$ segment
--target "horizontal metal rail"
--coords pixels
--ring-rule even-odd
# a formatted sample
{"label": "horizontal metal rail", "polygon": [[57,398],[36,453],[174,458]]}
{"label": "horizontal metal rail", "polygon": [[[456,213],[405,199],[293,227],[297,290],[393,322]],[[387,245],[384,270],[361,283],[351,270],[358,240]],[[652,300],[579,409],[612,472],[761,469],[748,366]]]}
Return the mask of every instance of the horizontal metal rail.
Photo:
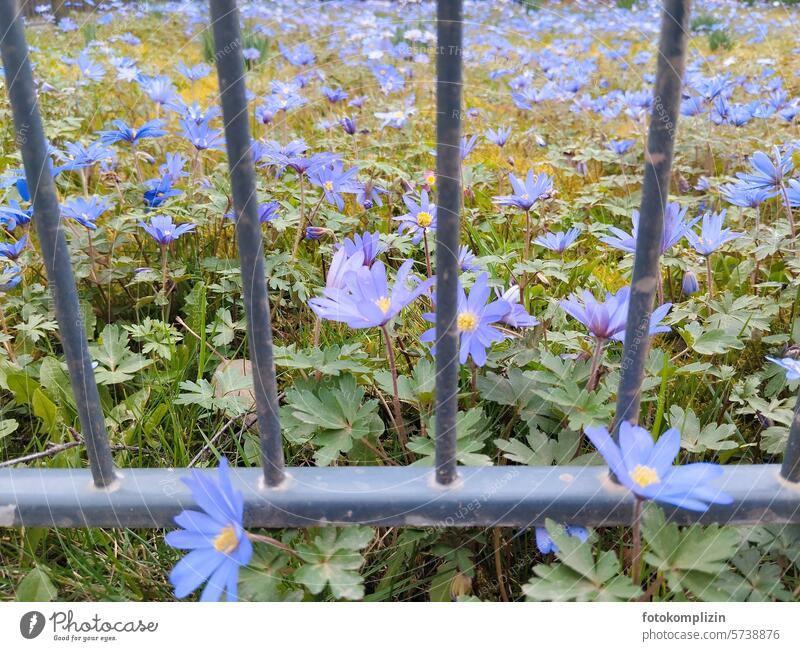
{"label": "horizontal metal rail", "polygon": [[[545,519],[596,526],[626,525],[631,522],[635,500],[629,491],[611,481],[606,466],[556,467],[504,466],[500,467],[460,468],[458,480],[446,486],[437,482],[433,468],[397,467],[286,468],[286,477],[278,489],[265,486],[261,469],[232,469],[232,483],[244,494],[246,527],[311,527],[328,524],[364,524],[378,526],[443,527],[498,526],[522,528],[544,524]],[[186,469],[125,469],[115,484],[104,490],[94,488],[89,470],[21,469],[0,471],[0,526],[75,527],[170,527],[181,509],[197,507],[182,479],[192,472]],[[672,521],[685,524],[691,522],[744,524],[761,523],[800,523],[800,486],[780,478],[778,465],[742,465],[726,467],[717,486],[734,497],[733,505],[713,505],[704,513],[667,508]],[[195,471],[216,474],[215,469]]]}

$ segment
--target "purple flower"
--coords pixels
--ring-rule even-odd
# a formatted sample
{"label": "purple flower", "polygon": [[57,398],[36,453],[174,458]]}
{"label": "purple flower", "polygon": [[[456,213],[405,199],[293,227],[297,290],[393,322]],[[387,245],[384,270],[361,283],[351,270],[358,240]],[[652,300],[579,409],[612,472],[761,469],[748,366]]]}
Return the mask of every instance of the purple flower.
{"label": "purple flower", "polygon": [[722,228],[726,214],[726,210],[724,208],[720,213],[706,212],[702,218],[701,234],[699,235],[692,230],[687,231],[687,237],[692,247],[700,254],[706,257],[710,256],[714,251],[727,242],[741,237],[744,233],[735,233],[727,229]]}
{"label": "purple flower", "polygon": [[104,198],[99,198],[94,196],[88,199],[81,197],[77,197],[70,200],[63,205],[61,209],[62,216],[76,221],[88,229],[95,230],[97,227],[95,223],[97,218],[110,208],[108,200]]}
{"label": "purple flower", "polygon": [[754,153],[750,159],[751,166],[751,173],[737,173],[735,176],[751,188],[756,189],[771,190],[780,189],[785,178],[791,175],[794,168],[791,152],[788,148],[783,154],[777,145],[773,150],[773,159],[759,151]]}
{"label": "purple flower", "polygon": [[381,253],[385,250],[385,246],[380,242],[380,235],[378,231],[372,233],[367,231],[362,234],[355,233],[352,239],[348,238],[344,239],[341,246],[345,251],[347,256],[351,258],[357,251],[362,251],[364,255],[363,265],[370,266],[377,257]]}
{"label": "purple flower", "polygon": [[332,165],[325,165],[318,167],[309,173],[309,181],[314,185],[322,188],[324,195],[326,201],[331,204],[335,204],[340,212],[344,207],[344,200],[340,193],[353,192],[353,187],[354,178],[358,171],[358,167],[353,167],[346,171],[343,171],[342,163],[339,160]]}
{"label": "purple flower", "polygon": [[67,143],[65,147],[67,155],[67,163],[66,167],[73,170],[89,167],[103,160],[107,160],[113,158],[114,154],[112,150],[105,146],[99,140],[86,146],[79,142]]}
{"label": "purple flower", "polygon": [[8,292],[22,282],[22,271],[19,266],[13,265],[0,270],[0,292]]}
{"label": "purple flower", "polygon": [[534,243],[557,253],[562,253],[573,244],[580,234],[579,228],[572,228],[565,232],[547,233],[534,239]]}
{"label": "purple flower", "polygon": [[184,171],[184,166],[188,161],[181,153],[171,153],[167,152],[165,156],[165,162],[159,166],[159,171],[162,175],[162,177],[169,177],[170,181],[174,182],[183,177],[189,176],[189,173]]}
{"label": "purple flower", "polygon": [[[491,292],[488,286],[488,273],[479,274],[468,296],[459,282],[459,289],[456,326],[460,336],[460,348],[459,355],[460,363],[464,365],[470,355],[477,366],[483,366],[487,358],[486,350],[492,343],[502,341],[509,336],[491,325],[501,321],[511,310],[511,305],[501,298],[486,305]],[[437,339],[435,327],[426,331],[419,339],[424,342],[433,342]],[[427,313],[422,316],[429,322],[435,323],[437,316],[433,313]]]}
{"label": "purple flower", "polygon": [[222,144],[221,130],[211,128],[208,120],[203,120],[199,123],[191,120],[183,119],[180,122],[182,129],[181,135],[192,143],[193,146],[199,151],[210,149],[215,150],[219,150]]}
{"label": "purple flower", "polygon": [[383,206],[381,195],[388,194],[387,190],[374,184],[371,179],[364,183],[356,182],[355,185],[357,192],[356,197],[356,202],[367,210],[371,209],[375,204],[379,207]]}
{"label": "purple flower", "polygon": [[168,198],[182,194],[181,190],[172,187],[173,177],[166,173],[161,179],[152,179],[144,183],[150,188],[143,193],[144,200],[148,208],[155,208],[161,206]]}
{"label": "purple flower", "polygon": [[154,215],[151,219],[149,224],[140,221],[139,224],[156,242],[163,246],[167,246],[183,234],[195,230],[197,224],[182,224],[178,225],[174,224],[171,217],[163,215]]}
{"label": "purple flower", "polygon": [[349,272],[356,272],[360,267],[364,266],[364,250],[355,250],[352,255],[349,255],[345,247],[341,247],[334,253],[326,279],[326,289],[345,289],[345,278]]}
{"label": "purple flower", "polygon": [[472,135],[471,137],[463,136],[460,142],[460,157],[462,161],[470,154],[476,145],[477,137],[476,135]]}
{"label": "purple flower", "polygon": [[[664,215],[662,243],[661,250],[662,255],[680,241],[700,219],[700,215],[689,222],[684,222],[684,218],[688,210],[688,206],[683,208],[676,202],[669,202],[666,207]],[[610,225],[609,230],[617,236],[600,238],[601,241],[613,247],[634,254],[638,232],[640,214],[638,210],[634,210],[631,217],[633,227],[631,235],[616,227]]]}
{"label": "purple flower", "polygon": [[348,93],[341,88],[334,89],[324,85],[321,89],[322,94],[333,104],[337,103],[344,100],[348,98]]}
{"label": "purple flower", "polygon": [[699,283],[696,274],[690,270],[685,272],[682,281],[682,293],[687,296],[690,296],[699,292]]}
{"label": "purple flower", "polygon": [[503,128],[502,127],[495,130],[487,130],[484,134],[488,141],[500,147],[504,147],[510,137],[511,131],[511,127]]}
{"label": "purple flower", "polygon": [[[591,335],[600,340],[612,339],[618,341],[624,341],[625,331],[629,306],[630,288],[626,286],[618,290],[616,294],[606,293],[604,302],[598,302],[588,290],[583,290],[581,298],[575,294],[559,303],[562,309],[585,326]],[[671,303],[667,303],[654,310],[651,316],[649,332],[650,336],[671,330],[668,326],[657,325],[671,308]]]}
{"label": "purple flower", "polygon": [[257,61],[261,55],[260,51],[256,48],[244,48],[242,51],[243,58],[247,61]]}
{"label": "purple flower", "polygon": [[[267,223],[277,218],[280,207],[279,203],[275,201],[269,201],[271,202],[259,203],[258,208],[258,212],[259,222],[262,224]],[[235,220],[237,216],[235,211],[231,211],[224,214],[223,216],[228,219]]]}
{"label": "purple flower", "polygon": [[176,96],[176,91],[169,76],[155,76],[147,79],[141,83],[142,88],[152,101],[162,106],[170,102]]}
{"label": "purple flower", "polygon": [[637,141],[633,139],[619,141],[617,140],[610,140],[606,145],[607,148],[612,151],[616,154],[621,156],[627,152]]}
{"label": "purple flower", "polygon": [[15,230],[16,226],[30,223],[33,213],[33,208],[23,210],[15,199],[9,199],[8,206],[0,206],[0,224],[4,225],[9,231]]}
{"label": "purple flower", "polygon": [[348,116],[345,116],[339,120],[339,122],[345,132],[350,135],[354,135],[357,132],[356,119]]}
{"label": "purple flower", "polygon": [[470,249],[467,245],[461,245],[459,248],[457,261],[459,268],[462,272],[476,272],[480,270],[480,267],[477,262],[475,254]]}
{"label": "purple flower", "polygon": [[9,243],[4,242],[0,243],[0,257],[5,258],[9,260],[16,261],[26,247],[28,242],[28,237],[25,233],[18,241]]}
{"label": "purple flower", "polygon": [[135,144],[146,138],[157,138],[165,135],[166,131],[162,128],[165,124],[163,120],[157,119],[147,122],[137,129],[128,126],[121,120],[114,120],[112,123],[117,129],[102,131],[98,132],[102,143],[107,145],[119,142],[126,142],[130,144]]}
{"label": "purple flower", "polygon": [[505,301],[509,304],[510,310],[499,320],[507,325],[518,328],[531,327],[538,325],[539,321],[528,313],[524,306],[519,302],[520,294],[520,289],[518,285],[512,284],[506,291],[501,293],[498,289],[495,290],[497,297]]}
{"label": "purple flower", "polygon": [[705,511],[710,504],[732,504],[733,498],[711,484],[723,475],[722,466],[710,463],[694,463],[682,466],[672,466],[680,448],[681,435],[677,429],[672,428],[663,433],[655,444],[651,434],[643,428],[623,420],[619,433],[619,444],[615,443],[607,430],[598,426],[586,427],[585,433],[605,459],[611,470],[622,485],[628,488],[639,498],[658,501],[694,511]]}
{"label": "purple flower", "polygon": [[761,188],[754,188],[742,181],[726,185],[720,188],[721,194],[724,200],[733,205],[753,208],[757,207],[767,200],[775,196],[780,191],[776,190],[768,190]]}
{"label": "purple flower", "polygon": [[[540,553],[544,555],[558,552],[559,550],[557,546],[552,539],[545,527],[535,527],[535,534],[536,544]],[[564,527],[565,533],[569,536],[578,538],[584,543],[589,537],[589,531],[583,527],[568,525]]]}
{"label": "purple flower", "polygon": [[167,533],[165,542],[176,549],[193,550],[180,560],[172,570],[169,577],[177,598],[185,598],[207,580],[207,584],[200,597],[200,601],[218,601],[225,591],[227,601],[236,601],[239,568],[248,564],[252,556],[252,545],[243,526],[243,512],[244,502],[241,492],[232,487],[227,458],[221,457],[217,478],[211,478],[196,470],[192,472],[192,476],[183,480],[190,490],[193,498],[202,511],[184,510],[174,520],[183,529]]}
{"label": "purple flower", "polygon": [[607,340],[620,333],[624,333],[627,322],[628,303],[630,291],[628,287],[623,287],[616,294],[606,293],[605,302],[600,302],[587,290],[583,290],[581,297],[573,293],[568,299],[559,302],[560,307],[566,312],[585,326],[591,335],[601,340]]}
{"label": "purple flower", "polygon": [[800,380],[800,360],[795,359],[790,357],[779,359],[767,356],[766,359],[778,365],[786,371],[786,379],[789,381],[793,381]]}
{"label": "purple flower", "polygon": [[532,168],[528,172],[524,183],[517,179],[513,174],[509,174],[509,179],[513,189],[514,194],[507,196],[498,196],[494,197],[494,203],[504,206],[511,206],[519,208],[525,211],[529,211],[533,206],[537,200],[547,198],[552,195],[553,189],[553,178],[542,172],[535,176]]}
{"label": "purple flower", "polygon": [[183,75],[187,79],[192,82],[196,82],[205,77],[211,72],[211,67],[204,63],[197,64],[191,67],[187,67],[181,60],[176,67],[179,73]]}
{"label": "purple flower", "polygon": [[424,235],[435,232],[436,228],[436,205],[430,202],[427,191],[423,190],[420,196],[420,203],[418,204],[407,195],[403,197],[404,202],[410,212],[402,216],[393,218],[393,220],[400,222],[399,231],[401,233],[408,231],[412,233],[412,242],[417,245],[422,239]]}
{"label": "purple flower", "polygon": [[370,267],[360,265],[358,269],[349,272],[343,277],[344,287],[339,289],[331,288],[324,289],[322,297],[311,299],[308,304],[320,318],[345,323],[354,329],[383,326],[420,295],[426,292],[435,281],[435,277],[420,282],[415,279],[410,288],[406,285],[414,261],[406,260],[398,271],[393,288],[389,288],[384,264],[379,260]]}

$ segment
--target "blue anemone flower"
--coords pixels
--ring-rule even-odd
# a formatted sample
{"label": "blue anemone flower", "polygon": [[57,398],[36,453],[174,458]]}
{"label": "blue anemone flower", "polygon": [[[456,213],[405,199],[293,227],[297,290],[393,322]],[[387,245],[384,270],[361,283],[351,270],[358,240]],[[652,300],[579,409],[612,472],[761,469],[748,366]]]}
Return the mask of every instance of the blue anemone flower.
{"label": "blue anemone flower", "polygon": [[459,248],[457,261],[459,268],[462,272],[475,272],[479,271],[481,267],[477,262],[475,255],[467,245],[461,245]]}
{"label": "blue anemone flower", "polygon": [[0,270],[0,292],[7,292],[18,285],[22,280],[22,271],[19,266],[13,265]]}
{"label": "blue anemone flower", "polygon": [[0,257],[15,261],[17,260],[27,245],[28,241],[28,237],[25,233],[17,242],[7,243],[0,243]]}
{"label": "blue anemone flower", "polygon": [[353,239],[345,238],[341,245],[344,249],[348,257],[352,256],[358,251],[362,251],[364,255],[363,265],[370,266],[373,262],[386,248],[380,241],[380,234],[377,230],[373,233],[367,231],[362,234],[354,233]]}
{"label": "blue anemone flower", "polygon": [[[662,255],[680,241],[700,219],[700,215],[690,221],[683,221],[689,207],[682,208],[677,202],[671,202],[666,205],[664,216],[661,250]],[[612,247],[634,254],[638,232],[640,214],[638,210],[633,210],[631,217],[633,227],[631,234],[611,225],[608,229],[617,237],[605,237],[599,239]]]}
{"label": "blue anemone flower", "polygon": [[63,205],[61,209],[62,216],[72,219],[76,221],[88,229],[95,230],[97,227],[95,223],[98,217],[111,207],[107,199],[94,196],[88,199],[81,197],[77,197],[70,200]]}
{"label": "blue anemone flower", "polygon": [[786,371],[786,379],[789,381],[793,381],[800,380],[800,360],[789,357],[780,359],[767,356],[766,359],[778,365]]}
{"label": "blue anemone flower", "polygon": [[163,215],[154,215],[148,224],[140,220],[139,225],[162,246],[168,245],[182,235],[195,230],[197,224],[183,224],[177,225],[173,222],[171,217]]}
{"label": "blue anemone flower", "polygon": [[148,208],[155,208],[160,206],[165,202],[167,198],[182,194],[182,190],[172,187],[173,181],[173,177],[170,173],[166,173],[161,179],[152,179],[146,182],[149,189],[143,193],[143,198]]}
{"label": "blue anemone flower", "polygon": [[745,233],[735,233],[727,229],[722,228],[726,214],[726,210],[724,208],[720,213],[706,212],[703,216],[700,236],[692,230],[687,231],[687,238],[692,247],[702,256],[708,257],[721,246],[727,242],[741,237]]}
{"label": "blue anemone flower", "polygon": [[314,169],[309,174],[309,179],[312,184],[322,188],[325,199],[329,204],[335,205],[340,211],[344,209],[344,200],[341,194],[357,191],[355,184],[355,177],[358,172],[358,167],[353,167],[346,171],[343,171],[342,163],[338,161],[331,165],[323,165]]}
{"label": "blue anemone flower", "polygon": [[783,152],[776,145],[773,149],[773,158],[760,151],[754,153],[750,159],[751,169],[749,173],[737,173],[736,176],[745,184],[751,188],[769,190],[780,189],[785,178],[790,176],[794,168],[791,151],[788,149]]}
{"label": "blue anemone flower", "polygon": [[[347,272],[343,278],[344,288],[324,288],[322,297],[312,299],[307,303],[320,318],[344,323],[355,329],[382,326],[386,324],[419,296],[427,291],[435,281],[435,277],[419,282],[414,282],[408,287],[408,281],[413,261],[408,259],[399,267],[393,288],[389,288],[384,264],[379,260],[370,267],[360,266],[353,271]],[[359,251],[355,253],[363,262],[363,251]]]}
{"label": "blue anemone flower", "polygon": [[429,200],[429,196],[427,190],[422,190],[419,205],[408,196],[404,196],[403,200],[410,212],[402,216],[393,218],[393,220],[400,222],[399,231],[401,233],[408,231],[412,233],[412,242],[417,245],[423,237],[425,235],[435,232],[437,223],[436,218],[436,213],[437,209],[436,205]]}
{"label": "blue anemone flower", "polygon": [[506,196],[494,196],[494,202],[498,205],[516,207],[528,212],[539,199],[547,198],[553,193],[553,178],[542,172],[535,176],[533,169],[530,169],[524,182],[516,178],[513,174],[509,174],[509,179],[511,183],[514,194]]}
{"label": "blue anemone flower", "polygon": [[[552,539],[545,527],[535,527],[535,537],[538,550],[544,555],[556,553],[560,550]],[[589,531],[585,528],[580,526],[566,525],[563,529],[568,536],[579,538],[584,543],[589,537]]]}
{"label": "blue anemone flower", "polygon": [[623,420],[619,433],[619,444],[615,443],[606,428],[598,426],[587,427],[584,432],[601,454],[620,483],[642,499],[658,501],[694,511],[705,511],[710,504],[730,504],[734,499],[711,483],[722,476],[723,470],[721,466],[711,463],[694,463],[681,466],[672,466],[680,448],[681,435],[677,429],[672,428],[663,433],[655,444],[651,435],[646,429]]}
{"label": "blue anemone flower", "polygon": [[177,598],[185,598],[203,583],[207,582],[201,594],[200,601],[219,601],[224,591],[227,601],[236,601],[239,569],[248,564],[252,556],[252,545],[243,526],[243,498],[241,492],[232,487],[227,459],[221,457],[217,478],[209,477],[197,470],[193,471],[192,476],[183,480],[190,490],[193,498],[202,511],[184,510],[174,520],[182,529],[168,533],[164,538],[167,544],[177,549],[192,551],[178,562],[172,570],[169,577]]}
{"label": "blue anemone flower", "polygon": [[180,135],[190,141],[197,151],[207,150],[219,150],[223,143],[222,138],[222,130],[211,128],[208,119],[198,122],[186,119],[181,119],[180,124],[183,130]]}
{"label": "blue anemone flower", "polygon": [[565,232],[557,232],[553,233],[549,232],[533,240],[533,243],[558,253],[562,253],[574,243],[580,234],[580,230],[574,227]]}
{"label": "blue anemone flower", "polygon": [[[503,341],[508,335],[492,325],[498,323],[511,311],[512,307],[506,300],[499,299],[486,304],[491,292],[488,286],[488,274],[484,272],[478,276],[468,296],[459,282],[458,300],[456,325],[460,336],[460,346],[459,355],[460,363],[464,365],[470,355],[477,366],[483,366],[487,358],[486,350],[495,342]],[[434,342],[436,338],[436,327],[425,331],[419,339],[423,342]],[[436,313],[427,313],[422,316],[431,323],[436,323]]]}
{"label": "blue anemone flower", "polygon": [[495,130],[488,129],[484,134],[488,141],[502,148],[507,142],[511,134],[511,130],[510,126],[505,128],[501,127]]}
{"label": "blue anemone flower", "polygon": [[117,128],[111,130],[107,130],[98,132],[102,143],[107,145],[119,142],[126,142],[130,144],[135,144],[146,138],[156,138],[164,136],[167,132],[162,128],[165,124],[163,120],[155,119],[147,122],[137,129],[130,127],[122,120],[115,120],[111,123]]}

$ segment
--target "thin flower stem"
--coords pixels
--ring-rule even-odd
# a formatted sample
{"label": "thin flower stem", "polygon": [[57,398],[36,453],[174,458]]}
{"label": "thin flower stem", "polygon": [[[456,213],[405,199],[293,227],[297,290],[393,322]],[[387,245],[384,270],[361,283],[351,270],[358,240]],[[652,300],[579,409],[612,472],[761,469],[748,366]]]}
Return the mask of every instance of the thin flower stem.
{"label": "thin flower stem", "polygon": [[[301,213],[300,218],[292,252],[292,260],[296,259],[303,236],[306,221],[302,212]],[[316,205],[312,213],[308,219],[308,224],[311,225],[316,215],[317,214],[324,199],[324,193],[323,193]]]}
{"label": "thin flower stem", "polygon": [[529,260],[531,233],[530,210],[525,210],[525,229],[524,252],[524,260],[527,261]]}
{"label": "thin flower stem", "polygon": [[430,258],[429,247],[427,235],[427,230],[423,228],[424,253],[425,251],[426,266],[427,278],[432,278],[432,270]]}
{"label": "thin flower stem", "polygon": [[0,325],[6,338],[4,345],[8,354],[9,360],[14,363],[16,362],[16,354],[11,344],[11,337],[9,333],[4,311],[2,305],[0,305]]}
{"label": "thin flower stem", "polygon": [[402,415],[399,397],[398,379],[395,354],[387,326],[384,323],[381,327],[385,340],[387,350],[387,354],[391,372],[393,389],[393,406],[395,413],[395,417],[399,438],[404,449],[407,443],[407,436]]}
{"label": "thin flower stem", "polygon": [[589,377],[587,384],[587,391],[594,391],[599,383],[599,376],[600,364],[602,357],[602,353],[605,341],[598,338],[596,341],[595,348],[593,352]]}
{"label": "thin flower stem", "polygon": [[161,245],[161,264],[162,286],[162,290],[166,296],[167,292],[168,274],[168,260],[167,245],[163,243]]}
{"label": "thin flower stem", "polygon": [[139,159],[136,145],[132,142],[131,147],[132,153],[136,171],[139,184],[141,184],[144,182],[142,168]]}
{"label": "thin flower stem", "polygon": [[641,522],[642,506],[643,500],[636,496],[634,511],[632,530],[631,576],[634,585],[639,585],[641,581]]}
{"label": "thin flower stem", "polygon": [[246,532],[247,536],[251,541],[260,542],[272,546],[281,550],[295,558],[299,558],[298,553],[290,547],[272,537],[260,534],[250,532]]}
{"label": "thin flower stem", "polygon": [[789,200],[788,192],[782,179],[780,183],[780,188],[784,206],[789,224],[793,243],[796,236],[796,231],[790,199]]}
{"label": "thin flower stem", "polygon": [[706,257],[707,283],[707,287],[709,299],[713,299],[714,294],[713,281],[713,270],[711,262],[711,255],[707,256]]}

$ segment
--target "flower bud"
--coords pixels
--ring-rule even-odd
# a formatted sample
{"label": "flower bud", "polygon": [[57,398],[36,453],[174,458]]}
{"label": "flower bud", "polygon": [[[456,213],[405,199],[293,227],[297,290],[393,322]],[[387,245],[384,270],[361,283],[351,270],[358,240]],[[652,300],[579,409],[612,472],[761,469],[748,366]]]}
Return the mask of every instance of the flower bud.
{"label": "flower bud", "polygon": [[684,295],[689,296],[699,292],[699,285],[697,277],[694,272],[690,270],[685,272],[682,282],[682,291]]}

